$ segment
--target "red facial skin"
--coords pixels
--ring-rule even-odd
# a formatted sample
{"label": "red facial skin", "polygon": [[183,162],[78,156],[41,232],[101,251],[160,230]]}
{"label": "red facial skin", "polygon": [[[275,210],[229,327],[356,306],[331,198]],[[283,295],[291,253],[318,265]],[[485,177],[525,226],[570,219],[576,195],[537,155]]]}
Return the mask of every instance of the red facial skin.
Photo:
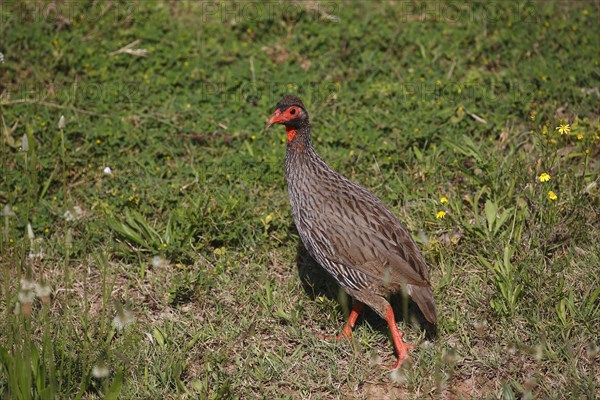
{"label": "red facial skin", "polygon": [[[292,120],[300,115],[301,111],[299,107],[291,106],[283,112],[279,109],[276,110],[268,121],[267,128],[274,124],[285,124],[287,122]],[[297,133],[296,129],[295,129],[286,125],[287,141],[290,142],[294,139]]]}

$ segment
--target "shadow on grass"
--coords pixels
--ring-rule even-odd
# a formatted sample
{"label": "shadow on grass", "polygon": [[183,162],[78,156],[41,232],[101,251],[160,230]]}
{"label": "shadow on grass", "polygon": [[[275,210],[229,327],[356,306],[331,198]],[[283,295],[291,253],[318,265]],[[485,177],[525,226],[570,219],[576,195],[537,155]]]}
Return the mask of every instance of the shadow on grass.
{"label": "shadow on grass", "polygon": [[[308,253],[305,247],[300,243],[297,250],[296,262],[299,276],[303,288],[312,300],[322,296],[336,301],[343,311],[345,321],[349,316],[352,304],[352,299],[337,283],[334,278],[319,265]],[[431,339],[436,336],[436,326],[427,322],[416,304],[398,292],[391,296],[388,300],[392,306],[397,322],[405,322],[414,327],[426,330],[427,339]],[[366,307],[357,321],[357,327],[365,321],[379,332],[389,335],[389,329],[385,320],[378,315],[370,308]],[[337,329],[341,331],[342,324]]]}

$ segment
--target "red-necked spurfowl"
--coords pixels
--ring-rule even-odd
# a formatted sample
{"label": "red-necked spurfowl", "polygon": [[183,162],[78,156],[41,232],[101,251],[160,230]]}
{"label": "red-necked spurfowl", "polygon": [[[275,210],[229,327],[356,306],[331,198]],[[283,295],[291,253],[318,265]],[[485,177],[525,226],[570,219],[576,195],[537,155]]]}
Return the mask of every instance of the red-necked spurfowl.
{"label": "red-necked spurfowl", "polygon": [[308,112],[299,98],[287,95],[282,98],[268,122],[267,128],[274,124],[284,124],[287,133],[286,176],[293,216],[300,237],[309,254],[334,277],[353,299],[352,311],[340,335],[350,339],[352,329],[365,303],[386,320],[391,332],[398,359],[393,368],[398,368],[413,346],[402,342],[403,334],[398,330],[392,308],[385,297],[403,291],[413,299],[429,322],[436,324],[435,304],[425,261],[411,235],[384,203],[365,189],[331,169],[316,152],[311,144]]}

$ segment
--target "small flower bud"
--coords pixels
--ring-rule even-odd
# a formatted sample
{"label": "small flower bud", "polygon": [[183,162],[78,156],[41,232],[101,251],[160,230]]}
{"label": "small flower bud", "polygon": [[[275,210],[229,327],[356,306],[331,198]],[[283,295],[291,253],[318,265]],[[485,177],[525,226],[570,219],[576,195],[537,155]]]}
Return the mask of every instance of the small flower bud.
{"label": "small flower bud", "polygon": [[65,239],[65,246],[67,249],[71,249],[73,245],[73,239],[72,235],[71,228],[68,228]]}
{"label": "small flower bud", "polygon": [[58,123],[58,128],[60,129],[64,129],[66,124],[64,115],[61,115],[61,116]]}
{"label": "small flower bud", "polygon": [[10,205],[9,204],[5,204],[2,211],[2,216],[6,217],[6,218],[15,216],[15,214],[11,209]]}
{"label": "small flower bud", "polygon": [[32,304],[35,297],[35,294],[33,290],[35,286],[35,283],[26,279],[21,279],[21,287],[18,293],[18,305],[15,309],[15,313],[19,314],[19,313],[27,317],[31,316],[32,308]]}
{"label": "small flower bud", "polygon": [[21,151],[26,152],[30,151],[29,150],[29,147],[27,134],[23,134],[22,138]]}

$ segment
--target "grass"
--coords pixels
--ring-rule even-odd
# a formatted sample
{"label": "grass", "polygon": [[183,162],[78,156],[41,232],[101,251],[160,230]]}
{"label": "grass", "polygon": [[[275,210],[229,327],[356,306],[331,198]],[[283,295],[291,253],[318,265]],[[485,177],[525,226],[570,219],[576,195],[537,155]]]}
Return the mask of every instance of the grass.
{"label": "grass", "polygon": [[[11,1],[0,4],[0,72],[0,92],[3,228],[1,243],[0,393],[2,398],[203,398],[540,398],[567,399],[600,397],[599,214],[600,99],[598,3],[590,2],[478,2],[290,3],[283,7],[256,3],[156,2],[71,2]],[[429,264],[439,315],[438,335],[430,339],[408,316],[401,324],[407,341],[418,346],[402,369],[390,373],[376,365],[396,359],[384,322],[371,312],[359,319],[352,344],[323,341],[318,334],[337,334],[348,312],[348,300],[305,254],[291,219],[283,170],[284,132],[262,130],[277,101],[284,93],[300,94],[310,111],[315,147],[331,166],[370,189],[390,206],[415,236]],[[568,133],[555,129],[568,124]]]}

